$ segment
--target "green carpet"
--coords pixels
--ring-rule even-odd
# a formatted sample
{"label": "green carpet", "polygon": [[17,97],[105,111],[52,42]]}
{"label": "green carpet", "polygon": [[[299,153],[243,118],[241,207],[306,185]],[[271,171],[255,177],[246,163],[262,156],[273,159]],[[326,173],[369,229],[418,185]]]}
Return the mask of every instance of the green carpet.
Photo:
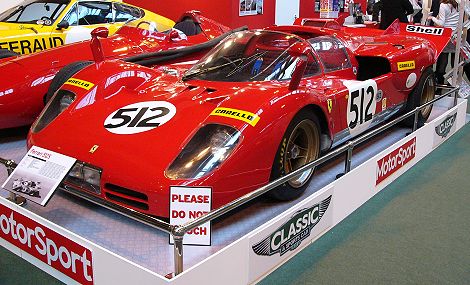
{"label": "green carpet", "polygon": [[470,125],[467,125],[445,143],[350,216],[317,241],[266,278],[258,284],[470,284]]}
{"label": "green carpet", "polygon": [[[263,280],[259,284],[470,284],[470,175],[470,125],[467,125],[449,140],[333,229],[290,261]],[[57,280],[0,247],[0,284],[61,284]]]}

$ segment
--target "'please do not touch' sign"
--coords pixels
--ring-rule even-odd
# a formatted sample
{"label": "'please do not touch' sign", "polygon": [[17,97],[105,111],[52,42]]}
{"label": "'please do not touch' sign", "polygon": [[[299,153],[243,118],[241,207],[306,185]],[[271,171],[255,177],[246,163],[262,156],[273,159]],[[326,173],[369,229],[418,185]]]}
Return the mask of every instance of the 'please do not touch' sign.
{"label": "'please do not touch' sign", "polygon": [[[211,188],[205,187],[179,187],[175,186],[170,188],[170,224],[175,225],[180,225],[195,219],[210,211],[211,209]],[[186,233],[182,242],[187,245],[211,245],[211,226],[210,222],[208,222]],[[173,239],[170,234],[170,244],[173,244]]]}

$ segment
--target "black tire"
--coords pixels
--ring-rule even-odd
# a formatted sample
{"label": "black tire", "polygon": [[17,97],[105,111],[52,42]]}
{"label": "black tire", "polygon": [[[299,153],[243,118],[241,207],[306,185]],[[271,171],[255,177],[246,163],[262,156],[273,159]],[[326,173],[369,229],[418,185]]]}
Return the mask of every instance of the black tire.
{"label": "black tire", "polygon": [[7,49],[0,49],[0,59],[8,58],[11,57],[18,56],[21,55],[17,53],[9,50]]}
{"label": "black tire", "polygon": [[[412,91],[409,95],[406,104],[405,113],[409,112],[413,110],[417,107],[433,99],[435,95],[436,90],[434,73],[431,67],[429,67],[424,70],[416,87]],[[430,105],[420,111],[418,115],[418,127],[422,127],[429,117],[432,109],[432,105]],[[403,125],[408,127],[412,127],[414,123],[414,116],[411,116],[403,121]]]}
{"label": "black tire", "polygon": [[44,99],[44,103],[47,103],[66,81],[78,72],[93,63],[90,61],[78,61],[67,65],[60,70],[55,76],[51,82],[46,95]]}
{"label": "black tire", "polygon": [[[312,161],[316,160],[320,155],[320,144],[321,130],[318,118],[313,113],[303,109],[293,119],[289,125],[282,139],[277,151],[273,164],[271,172],[270,181],[274,180],[291,172]],[[292,179],[275,189],[271,190],[268,194],[271,198],[282,201],[286,201],[295,199],[301,196],[305,190],[314,172],[314,168],[306,171],[302,174]],[[301,152],[305,152],[305,155],[301,155]]]}

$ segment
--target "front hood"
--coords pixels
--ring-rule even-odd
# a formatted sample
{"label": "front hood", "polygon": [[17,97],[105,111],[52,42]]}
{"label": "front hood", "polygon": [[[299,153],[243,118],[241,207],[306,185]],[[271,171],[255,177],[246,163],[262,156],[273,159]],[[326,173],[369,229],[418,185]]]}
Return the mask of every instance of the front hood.
{"label": "front hood", "polygon": [[[217,108],[224,107],[243,110],[247,113],[257,113],[258,107],[242,107],[232,87],[218,90],[201,84],[190,85],[176,81],[172,83],[161,78],[150,82],[136,89],[123,88],[115,95],[95,95],[96,90],[92,89],[85,95],[76,100],[72,106],[37,134],[32,134],[30,143],[68,155],[104,169],[104,176],[115,170],[114,175],[131,172],[142,177],[153,177],[164,180],[163,173],[198,129],[205,124],[214,123],[230,125],[244,132],[245,129],[254,130],[253,123],[250,127],[241,117],[235,119],[210,114]],[[262,105],[262,101],[251,100],[250,106]],[[98,146],[97,151],[90,153],[91,148]],[[253,92],[248,86],[245,93]],[[154,126],[145,129],[145,124]]]}

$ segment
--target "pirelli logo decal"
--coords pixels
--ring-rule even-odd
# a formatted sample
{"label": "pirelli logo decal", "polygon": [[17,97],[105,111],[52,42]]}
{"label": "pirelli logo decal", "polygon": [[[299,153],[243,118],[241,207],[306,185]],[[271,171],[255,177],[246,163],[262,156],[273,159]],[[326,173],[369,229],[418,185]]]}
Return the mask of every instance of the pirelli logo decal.
{"label": "pirelli logo decal", "polygon": [[412,70],[415,69],[415,61],[413,60],[411,61],[399,62],[397,63],[398,71]]}
{"label": "pirelli logo decal", "polygon": [[243,121],[249,124],[254,127],[258,122],[261,118],[256,114],[249,112],[241,110],[226,108],[215,108],[210,115],[217,116],[219,116],[231,118]]}
{"label": "pirelli logo decal", "polygon": [[78,79],[73,78],[69,78],[65,83],[66,84],[82,88],[86,90],[90,90],[94,85],[93,83],[86,81]]}

